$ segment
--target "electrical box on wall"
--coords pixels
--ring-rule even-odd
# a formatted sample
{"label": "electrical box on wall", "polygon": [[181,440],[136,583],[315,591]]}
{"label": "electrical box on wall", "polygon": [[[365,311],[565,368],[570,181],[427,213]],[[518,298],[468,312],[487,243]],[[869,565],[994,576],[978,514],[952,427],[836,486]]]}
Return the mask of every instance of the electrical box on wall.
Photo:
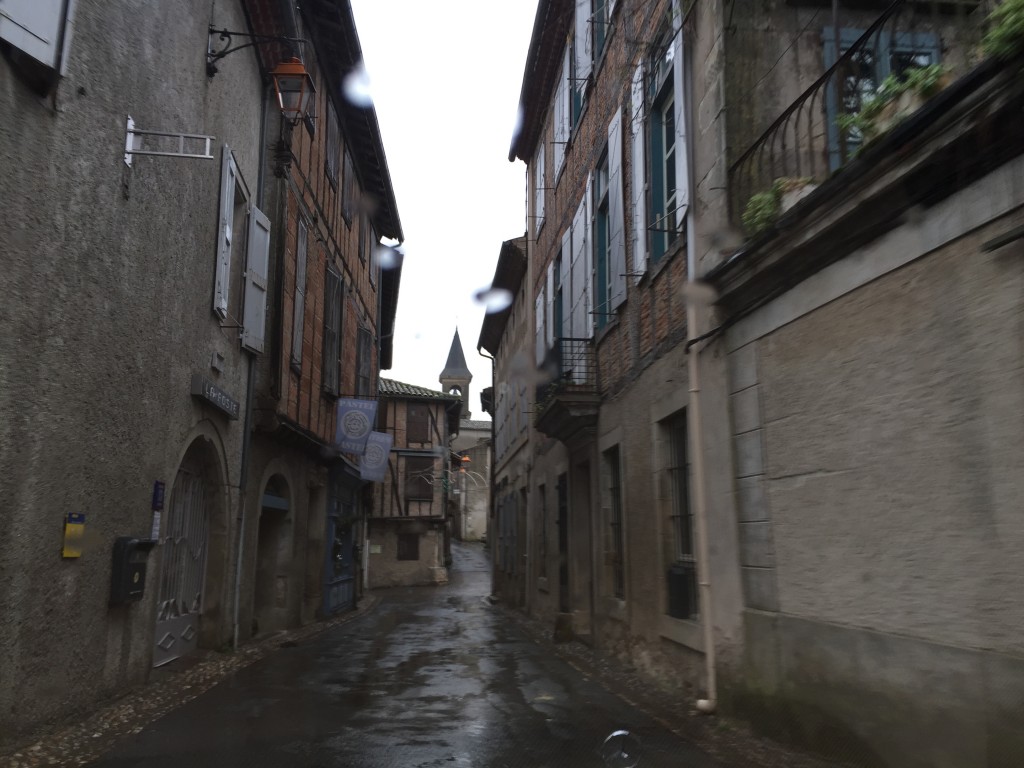
{"label": "electrical box on wall", "polygon": [[141,600],[145,590],[148,554],[156,543],[152,540],[127,537],[119,537],[115,541],[113,550],[110,601],[111,605],[122,604]]}

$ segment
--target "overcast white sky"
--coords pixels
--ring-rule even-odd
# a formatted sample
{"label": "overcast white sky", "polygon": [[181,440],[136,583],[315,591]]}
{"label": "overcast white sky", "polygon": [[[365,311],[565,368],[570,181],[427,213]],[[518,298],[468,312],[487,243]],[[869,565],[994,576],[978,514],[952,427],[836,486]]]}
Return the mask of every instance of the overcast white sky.
{"label": "overcast white sky", "polygon": [[523,72],[536,8],[536,0],[498,3],[464,0],[351,0],[405,237],[405,257],[398,305],[393,367],[382,376],[436,389],[457,324],[472,377],[470,409],[474,418],[488,418],[480,408],[479,393],[490,384],[490,362],[475,351],[485,310],[472,298],[475,291],[490,285],[501,243],[525,232],[525,165],[507,161],[516,115]]}

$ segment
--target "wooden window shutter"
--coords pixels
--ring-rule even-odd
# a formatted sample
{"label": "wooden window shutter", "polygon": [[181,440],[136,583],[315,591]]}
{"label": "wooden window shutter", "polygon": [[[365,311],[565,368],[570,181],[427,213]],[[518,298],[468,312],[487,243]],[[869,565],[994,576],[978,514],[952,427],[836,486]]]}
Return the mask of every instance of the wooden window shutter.
{"label": "wooden window shutter", "polygon": [[305,302],[307,279],[307,250],[308,230],[305,222],[300,216],[297,229],[296,258],[296,271],[292,331],[291,361],[295,364],[300,366],[302,358],[304,325]]}
{"label": "wooden window shutter", "polygon": [[609,280],[611,305],[610,311],[617,309],[626,299],[626,269],[622,166],[622,145],[621,110],[616,110],[608,129],[608,162],[609,184],[608,194],[609,214]]}
{"label": "wooden window shutter", "polygon": [[225,144],[222,151],[222,166],[218,228],[217,257],[215,269],[215,281],[213,303],[213,311],[222,319],[227,318],[231,265],[232,236],[234,223],[234,207],[235,193],[238,170],[230,148]]}
{"label": "wooden window shutter", "polygon": [[[680,29],[675,35],[672,44],[674,49],[673,78],[676,140],[675,147],[676,209],[674,219],[678,229],[682,230],[689,203],[689,184],[687,138],[687,90],[684,79],[686,75],[683,44],[684,30]],[[678,0],[675,0],[676,13],[678,16]]]}
{"label": "wooden window shutter", "polygon": [[54,70],[61,69],[63,75],[62,56],[67,49],[70,35],[69,17],[73,6],[61,0],[3,0],[0,9],[0,38],[39,62]]}
{"label": "wooden window shutter", "polygon": [[633,254],[632,269],[637,283],[646,271],[647,263],[646,163],[645,152],[646,139],[645,130],[645,119],[646,111],[643,86],[644,69],[642,61],[634,72],[631,87],[631,160],[632,174],[631,178],[632,204],[632,246]]}
{"label": "wooden window shutter", "polygon": [[323,387],[328,394],[336,396],[340,393],[340,343],[343,287],[341,277],[329,264],[326,271],[325,292],[322,375]]}
{"label": "wooden window shutter", "polygon": [[244,300],[242,346],[251,351],[260,353],[264,350],[267,301],[270,236],[270,222],[267,216],[253,205],[250,212],[250,220]]}

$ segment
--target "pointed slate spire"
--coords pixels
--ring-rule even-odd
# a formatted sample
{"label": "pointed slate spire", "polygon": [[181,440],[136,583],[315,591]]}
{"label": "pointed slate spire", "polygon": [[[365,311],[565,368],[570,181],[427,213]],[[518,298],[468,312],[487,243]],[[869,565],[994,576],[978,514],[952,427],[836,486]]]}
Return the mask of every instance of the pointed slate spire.
{"label": "pointed slate spire", "polygon": [[456,329],[446,365],[440,375],[439,380],[445,392],[450,393],[456,390],[462,399],[461,419],[469,419],[471,415],[468,409],[469,393],[469,385],[473,377],[468,367],[463,350],[458,330]]}

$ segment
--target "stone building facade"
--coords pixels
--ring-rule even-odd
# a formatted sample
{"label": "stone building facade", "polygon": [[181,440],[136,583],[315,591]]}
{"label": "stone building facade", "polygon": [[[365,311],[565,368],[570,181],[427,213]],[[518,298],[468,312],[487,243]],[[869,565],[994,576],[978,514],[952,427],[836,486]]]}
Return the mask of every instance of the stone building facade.
{"label": "stone building facade", "polygon": [[[528,197],[524,284],[535,309],[524,328],[499,330],[494,349],[527,344],[540,380],[531,392],[532,422],[523,459],[524,596],[502,595],[552,623],[559,637],[576,636],[709,711],[746,716],[766,733],[867,765],[1010,765],[1021,745],[1019,650],[1006,630],[1017,580],[1006,568],[1022,529],[1006,515],[1014,481],[1012,438],[995,424],[1014,407],[1013,360],[1001,353],[1019,346],[1011,294],[1018,276],[1007,253],[1019,245],[1019,113],[1019,59],[985,58],[979,48],[985,8],[897,2],[884,9],[840,2],[834,14],[803,3],[542,2],[528,55],[510,158],[526,162]],[[903,98],[893,106],[896,128],[839,119],[859,112],[879,89],[916,89],[926,104]],[[950,558],[982,559],[999,552],[983,572],[956,570]],[[954,508],[988,522],[962,530],[951,522]],[[957,682],[927,694],[943,667]],[[752,201],[770,207],[764,222],[751,214]],[[495,390],[515,376],[498,364]]]}
{"label": "stone building facade", "polygon": [[450,547],[449,512],[453,475],[449,456],[452,436],[458,435],[461,398],[441,392],[383,378],[379,382],[379,398],[377,431],[390,434],[393,440],[385,483],[372,485],[372,498],[367,507],[368,521],[368,584],[371,588],[446,583]]}
{"label": "stone building facade", "polygon": [[[0,482],[9,534],[0,545],[0,740],[16,740],[40,722],[83,711],[99,700],[145,681],[152,667],[204,648],[226,648],[259,631],[310,621],[321,612],[329,477],[339,455],[309,451],[309,438],[333,443],[333,401],[320,395],[321,371],[303,370],[289,385],[273,373],[290,343],[290,304],[298,208],[312,208],[319,223],[309,228],[309,249],[324,240],[309,269],[306,360],[317,359],[326,298],[322,272],[329,257],[353,270],[337,386],[356,387],[357,328],[368,327],[374,340],[393,319],[398,284],[359,264],[361,233],[401,237],[385,167],[379,149],[372,109],[331,128],[325,94],[339,91],[339,80],[358,58],[358,41],[347,2],[314,3],[298,12],[292,3],[262,0],[128,7],[126,3],[18,2],[5,3],[0,32],[0,174],[5,213],[0,228],[5,263],[0,318]],[[369,228],[364,213],[353,217],[354,235],[312,169],[326,133],[362,138],[348,144],[356,189],[370,190],[380,204]],[[314,129],[287,125],[278,106],[269,71],[293,52],[304,61],[321,94]],[[209,53],[246,42],[250,33],[304,39],[299,48],[261,43],[211,62]],[[370,379],[391,354],[374,341],[368,360]],[[277,415],[293,419],[295,440],[267,426]],[[343,36],[323,32],[327,21],[346,30]],[[316,381],[300,399],[295,383]],[[227,41],[209,27],[236,33]]]}

